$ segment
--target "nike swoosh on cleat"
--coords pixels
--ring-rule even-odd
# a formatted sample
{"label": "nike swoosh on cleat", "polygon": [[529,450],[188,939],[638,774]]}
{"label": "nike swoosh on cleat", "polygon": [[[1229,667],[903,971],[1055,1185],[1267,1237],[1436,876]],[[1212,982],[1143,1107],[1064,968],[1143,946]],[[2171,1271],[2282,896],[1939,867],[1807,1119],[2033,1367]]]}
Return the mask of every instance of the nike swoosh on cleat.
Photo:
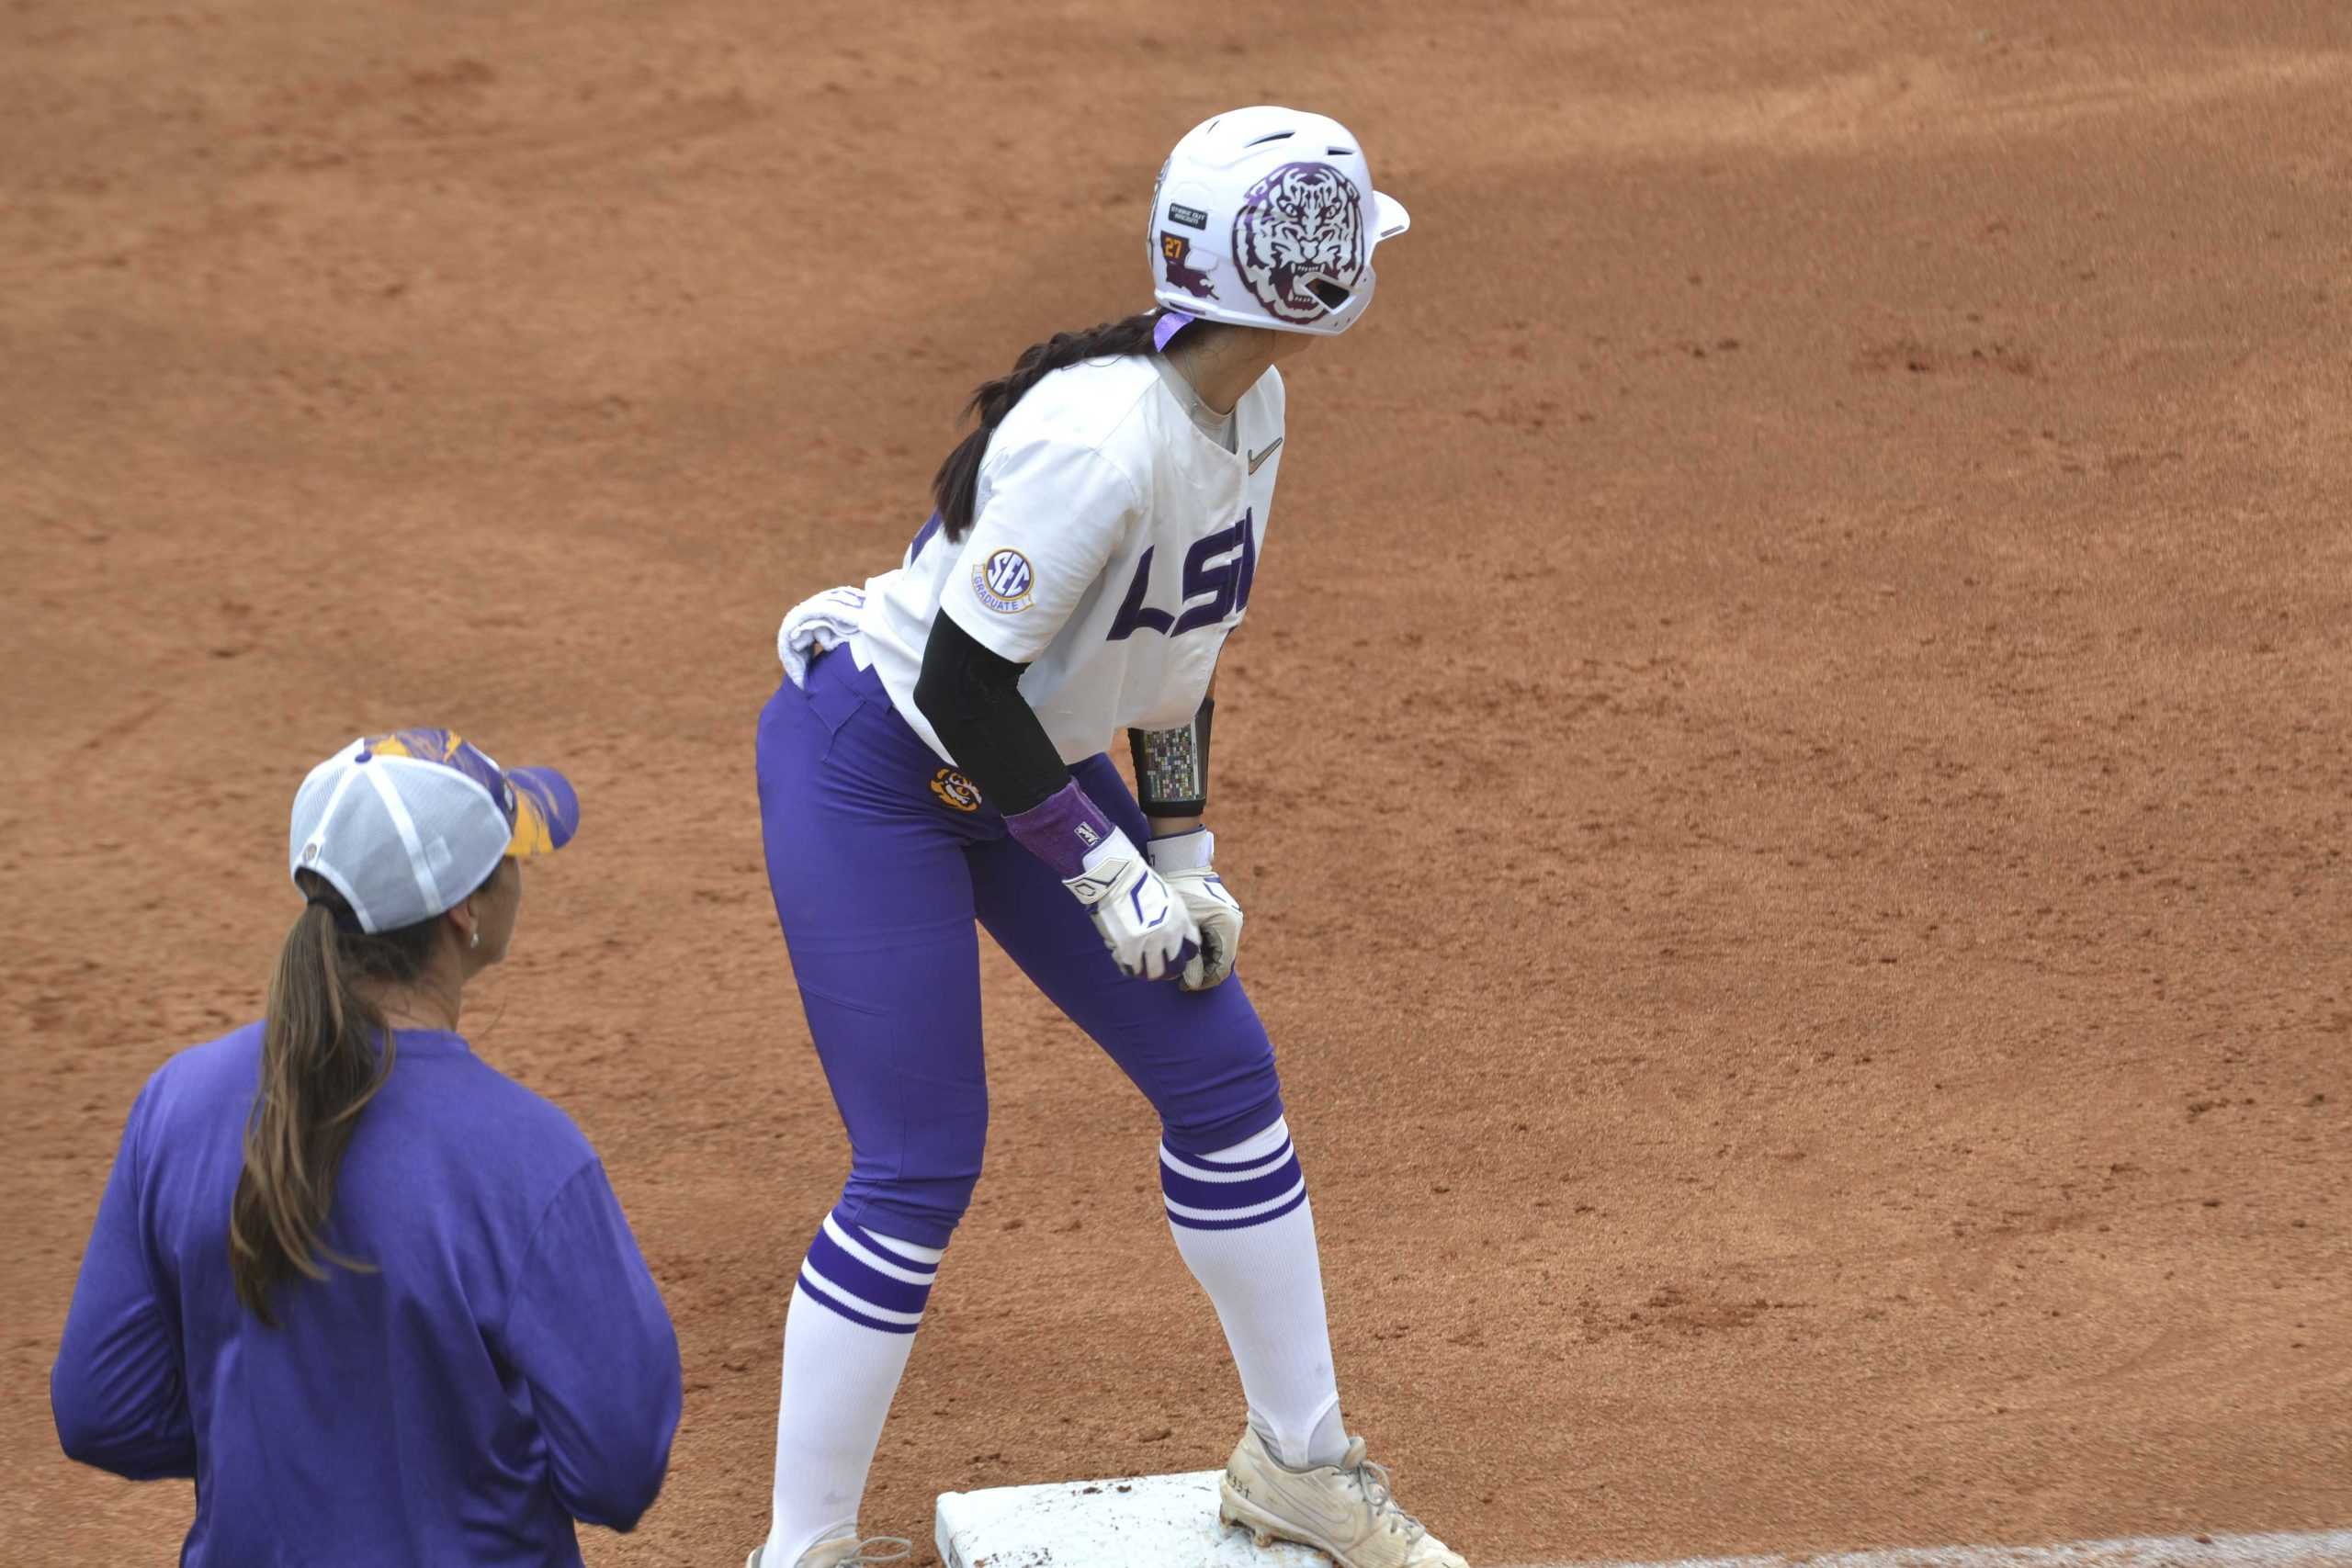
{"label": "nike swoosh on cleat", "polygon": [[1305,1517],[1297,1521],[1309,1524],[1339,1539],[1351,1534],[1364,1510],[1355,1500],[1328,1499],[1315,1490],[1302,1488],[1295,1492],[1285,1489],[1280,1502]]}

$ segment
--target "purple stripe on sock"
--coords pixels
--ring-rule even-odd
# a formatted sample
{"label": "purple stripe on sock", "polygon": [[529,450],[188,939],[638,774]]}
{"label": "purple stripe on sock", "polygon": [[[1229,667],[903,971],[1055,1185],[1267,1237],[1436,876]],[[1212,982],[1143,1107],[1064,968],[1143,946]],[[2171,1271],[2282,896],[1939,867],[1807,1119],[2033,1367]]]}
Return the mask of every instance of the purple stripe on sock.
{"label": "purple stripe on sock", "polygon": [[848,1320],[864,1327],[892,1334],[913,1335],[919,1325],[890,1323],[859,1313],[820,1291],[808,1287],[804,1282],[800,1287],[802,1294],[808,1299],[824,1306]]}
{"label": "purple stripe on sock", "polygon": [[1286,1137],[1283,1144],[1262,1155],[1241,1159],[1227,1159],[1184,1153],[1170,1147],[1170,1152],[1182,1162],[1205,1169],[1223,1171],[1234,1171],[1250,1169],[1263,1165],[1270,1161],[1287,1157],[1293,1153],[1294,1144]]}
{"label": "purple stripe on sock", "polygon": [[1303,1189],[1294,1201],[1264,1214],[1241,1219],[1211,1221],[1184,1217],[1170,1213],[1168,1216],[1171,1224],[1197,1230],[1217,1231],[1241,1229],[1272,1223],[1296,1210],[1306,1201],[1306,1194]]}
{"label": "purple stripe on sock", "polygon": [[1194,1210],[1234,1211],[1273,1201],[1288,1191],[1302,1179],[1299,1164],[1294,1156],[1265,1176],[1239,1181],[1212,1182],[1187,1177],[1162,1164],[1160,1173],[1163,1194],[1169,1201]]}
{"label": "purple stripe on sock", "polygon": [[883,1274],[847,1252],[826,1232],[820,1229],[813,1239],[806,1258],[810,1268],[824,1280],[871,1305],[895,1312],[920,1313],[925,1309],[931,1286],[910,1283]]}

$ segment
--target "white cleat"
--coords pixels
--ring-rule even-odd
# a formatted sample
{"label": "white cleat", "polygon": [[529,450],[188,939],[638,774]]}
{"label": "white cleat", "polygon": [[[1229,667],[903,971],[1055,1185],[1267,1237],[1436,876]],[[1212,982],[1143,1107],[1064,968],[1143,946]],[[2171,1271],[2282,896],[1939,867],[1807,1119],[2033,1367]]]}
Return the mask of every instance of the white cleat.
{"label": "white cleat", "polygon": [[[819,1542],[802,1553],[795,1568],[860,1568],[866,1564],[882,1564],[904,1562],[911,1555],[911,1542],[904,1538],[869,1538],[842,1537]],[[745,1568],[762,1568],[763,1548],[755,1548],[747,1559]]]}
{"label": "white cleat", "polygon": [[1340,1464],[1294,1472],[1272,1458],[1254,1429],[1247,1430],[1229,1461],[1220,1485],[1220,1517],[1226,1524],[1250,1529],[1261,1549],[1278,1539],[1306,1544],[1329,1553],[1342,1568],[1467,1568],[1467,1563],[1395,1503],[1385,1469],[1365,1460],[1365,1440],[1352,1438]]}

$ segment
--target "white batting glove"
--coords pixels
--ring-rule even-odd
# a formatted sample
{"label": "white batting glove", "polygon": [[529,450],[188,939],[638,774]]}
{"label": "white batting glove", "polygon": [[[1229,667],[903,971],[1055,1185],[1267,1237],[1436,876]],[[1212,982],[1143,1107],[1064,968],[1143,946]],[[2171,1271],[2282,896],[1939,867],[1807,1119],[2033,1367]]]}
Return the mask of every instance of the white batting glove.
{"label": "white batting glove", "polygon": [[1200,952],[1184,968],[1180,984],[1188,991],[1205,990],[1222,983],[1233,973],[1244,923],[1243,910],[1210,865],[1216,842],[1210,830],[1202,828],[1151,841],[1146,848],[1150,862],[1192,916],[1200,931]]}
{"label": "white batting glove", "polygon": [[1155,981],[1178,976],[1200,953],[1200,932],[1185,904],[1122,830],[1114,829],[1109,838],[1085,854],[1083,874],[1063,883],[1087,908],[1119,968],[1128,976]]}

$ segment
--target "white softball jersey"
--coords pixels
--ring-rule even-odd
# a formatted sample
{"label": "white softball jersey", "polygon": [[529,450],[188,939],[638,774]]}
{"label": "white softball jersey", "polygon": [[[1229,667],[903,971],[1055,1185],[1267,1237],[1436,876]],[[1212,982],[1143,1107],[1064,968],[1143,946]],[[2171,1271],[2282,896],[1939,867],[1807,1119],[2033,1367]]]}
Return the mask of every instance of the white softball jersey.
{"label": "white softball jersey", "polygon": [[1271,367],[1236,405],[1232,451],[1202,430],[1150,358],[1129,356],[1075,365],[1046,376],[1005,417],[991,438],[978,478],[975,523],[961,542],[949,541],[934,521],[918,533],[899,568],[868,581],[853,655],[876,671],[900,716],[944,761],[954,762],[912,700],[933,617],[943,614],[991,651],[1027,666],[1020,689],[1066,762],[1102,752],[1119,728],[1170,728],[1190,722],[1205,693],[1224,641],[1246,613],[1269,519],[1283,437],[1284,388]]}

